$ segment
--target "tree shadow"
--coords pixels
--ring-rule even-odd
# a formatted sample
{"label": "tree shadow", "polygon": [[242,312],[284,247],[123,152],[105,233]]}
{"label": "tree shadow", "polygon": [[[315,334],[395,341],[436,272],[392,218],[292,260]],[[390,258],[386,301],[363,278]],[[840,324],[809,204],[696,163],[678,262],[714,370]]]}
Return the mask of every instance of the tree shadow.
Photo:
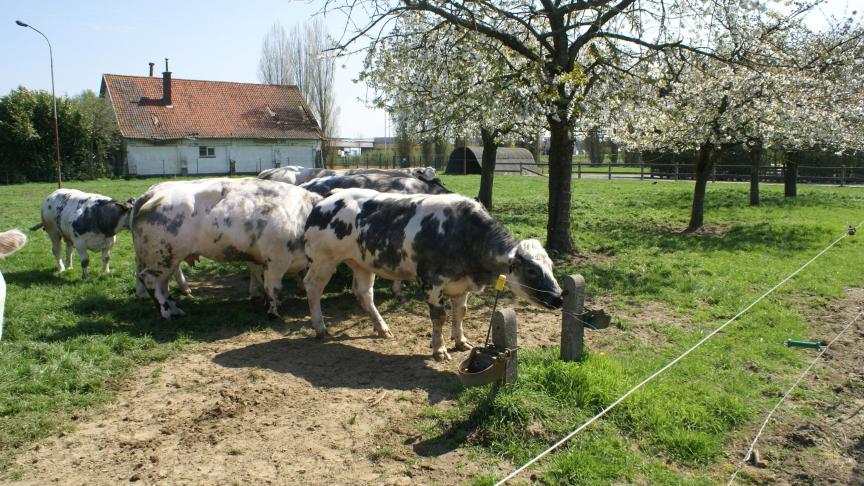
{"label": "tree shadow", "polygon": [[311,338],[284,338],[224,352],[213,357],[213,363],[229,368],[263,368],[279,373],[287,373],[305,380],[314,387],[327,388],[378,389],[408,391],[420,388],[426,391],[432,404],[454,398],[458,389],[454,372],[444,371],[429,367],[429,355],[402,354],[399,348],[395,348],[396,354],[385,354],[344,344],[347,340],[378,339],[373,337],[345,337],[322,340]]}

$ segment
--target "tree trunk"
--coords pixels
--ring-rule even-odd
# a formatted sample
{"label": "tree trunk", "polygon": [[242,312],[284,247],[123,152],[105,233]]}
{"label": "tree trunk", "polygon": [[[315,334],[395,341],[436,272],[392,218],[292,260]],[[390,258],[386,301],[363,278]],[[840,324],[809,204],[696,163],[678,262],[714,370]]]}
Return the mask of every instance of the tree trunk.
{"label": "tree trunk", "polygon": [[610,163],[615,164],[619,161],[618,160],[619,150],[618,145],[613,142],[610,142]]}
{"label": "tree trunk", "polygon": [[756,206],[760,205],[759,184],[759,171],[761,164],[762,154],[763,152],[761,143],[758,143],[753,147],[749,151],[751,166],[750,193],[750,206]]}
{"label": "tree trunk", "polygon": [[692,232],[697,230],[703,226],[704,222],[704,201],[707,183],[714,161],[714,146],[710,143],[702,143],[700,147],[694,174],[696,179],[690,221],[688,226],[685,232]]}
{"label": "tree trunk", "polygon": [[797,188],[798,168],[797,161],[791,153],[786,153],[784,157],[785,159],[784,184],[784,193],[785,197],[797,197]]}
{"label": "tree trunk", "polygon": [[549,251],[564,254],[573,252],[574,248],[570,230],[571,226],[570,220],[572,169],[573,139],[573,125],[567,121],[556,120],[554,115],[549,117],[550,131],[549,164],[549,179],[547,237],[546,247]]}
{"label": "tree trunk", "polygon": [[482,165],[480,187],[478,197],[480,201],[491,212],[492,206],[493,184],[498,145],[497,145],[494,132],[484,128],[480,130],[483,143]]}

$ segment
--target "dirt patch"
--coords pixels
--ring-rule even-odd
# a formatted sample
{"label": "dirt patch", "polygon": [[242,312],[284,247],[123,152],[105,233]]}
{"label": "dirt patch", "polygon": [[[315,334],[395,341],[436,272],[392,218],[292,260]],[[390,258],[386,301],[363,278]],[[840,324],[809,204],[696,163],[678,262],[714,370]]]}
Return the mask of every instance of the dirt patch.
{"label": "dirt patch", "polygon": [[[771,484],[844,484],[864,486],[864,320],[858,320],[828,351],[775,414],[756,446],[768,467],[758,468],[747,464],[739,475],[740,483]],[[799,310],[812,322],[812,340],[830,340],[864,308],[864,289],[848,289],[846,298],[831,302],[820,308],[803,307]],[[736,463],[749,445],[763,416],[750,432],[734,442],[728,457]],[[813,356],[807,358],[808,362],[816,357],[817,351],[807,350]]]}
{"label": "dirt patch", "polygon": [[[142,368],[119,389],[116,403],[82,412],[74,431],[55,435],[25,452],[16,460],[20,484],[113,484],[130,481],[139,484],[176,483],[207,484],[462,484],[484,473],[500,475],[509,464],[483,464],[463,450],[424,439],[417,426],[426,407],[451,407],[460,387],[454,370],[467,353],[450,350],[454,361],[440,364],[431,359],[428,319],[412,303],[401,312],[384,312],[397,338],[387,340],[374,338],[369,322],[357,309],[329,320],[334,339],[318,342],[304,320],[286,323],[286,335],[272,331],[249,333],[201,345],[193,352]],[[533,336],[543,336],[542,342],[552,342],[546,333],[548,323],[537,317],[520,326],[526,343],[537,343]],[[465,332],[478,343],[486,333],[483,313],[470,313]]]}

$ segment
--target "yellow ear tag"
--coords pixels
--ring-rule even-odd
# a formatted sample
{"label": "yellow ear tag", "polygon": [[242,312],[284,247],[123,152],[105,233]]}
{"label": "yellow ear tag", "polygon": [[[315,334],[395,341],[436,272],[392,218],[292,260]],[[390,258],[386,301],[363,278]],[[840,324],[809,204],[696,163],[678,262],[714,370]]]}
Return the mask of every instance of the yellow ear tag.
{"label": "yellow ear tag", "polygon": [[499,291],[503,290],[507,278],[506,275],[500,274],[495,285],[495,289]]}

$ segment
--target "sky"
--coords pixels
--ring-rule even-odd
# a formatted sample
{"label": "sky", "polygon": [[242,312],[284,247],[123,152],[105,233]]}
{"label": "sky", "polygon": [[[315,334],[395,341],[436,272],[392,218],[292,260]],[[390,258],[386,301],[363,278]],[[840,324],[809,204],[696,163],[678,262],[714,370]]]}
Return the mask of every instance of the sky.
{"label": "sky", "polygon": [[[87,89],[98,93],[102,73],[148,76],[148,62],[155,62],[157,77],[164,69],[164,58],[168,58],[173,78],[249,82],[257,82],[257,68],[262,41],[270,26],[278,20],[288,30],[307,21],[320,8],[320,4],[286,0],[205,1],[189,0],[136,2],[89,0],[76,2],[47,0],[0,0],[0,96],[18,87],[50,91],[51,87],[48,48],[44,39],[32,30],[17,26],[14,20],[21,20],[44,32],[53,46],[56,94],[74,96]],[[340,137],[368,137],[385,136],[385,116],[384,111],[371,109],[358,99],[368,95],[364,83],[354,83],[362,67],[363,55],[337,59],[336,91],[340,114]],[[330,32],[342,33],[344,18],[330,16],[326,19]]]}
{"label": "sky", "polygon": [[[264,35],[272,24],[278,20],[288,30],[309,20],[320,9],[321,1],[261,0],[228,1],[224,0],[152,0],[145,2],[82,0],[74,2],[55,0],[0,0],[0,96],[21,85],[31,89],[51,90],[47,45],[43,38],[31,30],[17,26],[14,20],[21,20],[40,30],[51,40],[54,51],[56,91],[58,95],[74,96],[87,89],[98,92],[102,74],[148,75],[148,62],[155,62],[157,75],[164,69],[164,58],[168,58],[174,78],[248,82],[257,82],[257,65]],[[362,67],[362,55],[337,59],[336,92],[340,115],[339,137],[367,137],[386,136],[385,112],[367,107],[360,99],[370,94],[363,83],[354,83]],[[860,2],[859,13],[864,4],[863,0],[828,0],[814,16],[823,18],[822,12],[837,14],[847,13]],[[345,26],[344,16],[332,15],[325,19],[331,34],[340,34]]]}

